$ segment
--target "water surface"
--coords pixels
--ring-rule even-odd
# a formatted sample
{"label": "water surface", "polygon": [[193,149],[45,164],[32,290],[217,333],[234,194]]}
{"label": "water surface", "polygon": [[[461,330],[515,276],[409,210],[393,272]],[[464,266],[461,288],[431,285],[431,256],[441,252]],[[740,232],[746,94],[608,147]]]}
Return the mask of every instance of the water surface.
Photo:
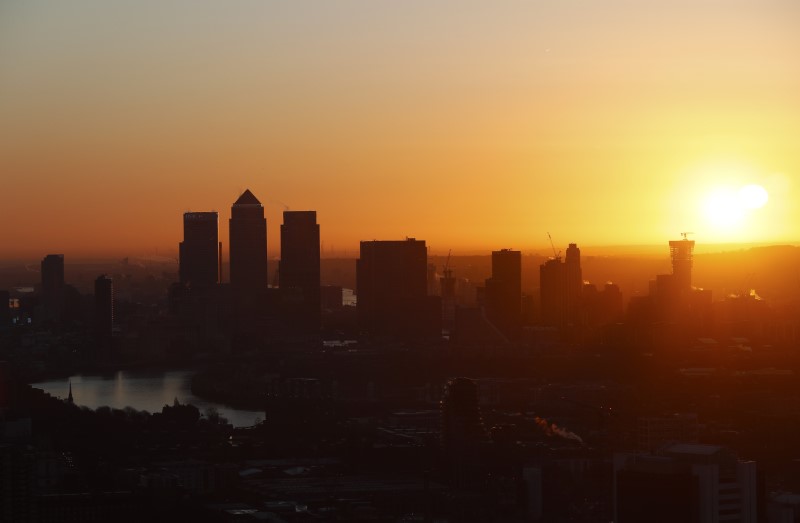
{"label": "water surface", "polygon": [[252,426],[257,418],[264,419],[264,412],[258,411],[236,409],[222,404],[204,400],[191,393],[191,381],[192,371],[179,370],[177,371],[120,371],[106,375],[76,375],[66,378],[33,383],[33,387],[39,388],[56,397],[66,399],[69,392],[69,386],[71,382],[74,404],[95,409],[101,406],[122,409],[129,406],[137,410],[145,410],[151,413],[160,411],[164,405],[172,405],[176,397],[181,404],[190,403],[198,407],[202,415],[210,407],[216,408],[219,413],[235,426]]}

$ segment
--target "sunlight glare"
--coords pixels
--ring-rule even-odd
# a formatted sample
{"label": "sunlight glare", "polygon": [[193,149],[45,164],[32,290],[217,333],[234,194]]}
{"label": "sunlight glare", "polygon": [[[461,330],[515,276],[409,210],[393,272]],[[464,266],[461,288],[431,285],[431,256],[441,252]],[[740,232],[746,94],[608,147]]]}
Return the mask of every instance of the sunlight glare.
{"label": "sunlight glare", "polygon": [[741,223],[745,215],[745,208],[736,191],[730,188],[725,188],[714,191],[709,197],[706,202],[705,208],[706,214],[711,223],[720,227],[730,227]]}
{"label": "sunlight glare", "polygon": [[739,199],[744,207],[748,209],[757,209],[762,207],[768,202],[768,193],[764,187],[756,184],[750,184],[745,186],[744,186],[739,190],[738,195]]}

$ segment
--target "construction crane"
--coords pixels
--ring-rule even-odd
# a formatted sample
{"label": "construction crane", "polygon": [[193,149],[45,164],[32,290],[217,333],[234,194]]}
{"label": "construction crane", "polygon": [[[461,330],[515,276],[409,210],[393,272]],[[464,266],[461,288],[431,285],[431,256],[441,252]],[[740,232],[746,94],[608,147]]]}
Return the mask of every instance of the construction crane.
{"label": "construction crane", "polygon": [[449,264],[451,255],[451,250],[448,250],[448,255],[443,270],[444,275],[446,278],[449,277],[451,272],[449,268]]}
{"label": "construction crane", "polygon": [[556,252],[556,247],[555,249],[554,243],[551,236],[549,232],[547,232],[548,237],[554,254],[554,259],[559,259],[560,257],[560,251]]}
{"label": "construction crane", "polygon": [[688,235],[691,234],[695,234],[692,232],[681,232],[680,234],[684,241],[688,240]]}

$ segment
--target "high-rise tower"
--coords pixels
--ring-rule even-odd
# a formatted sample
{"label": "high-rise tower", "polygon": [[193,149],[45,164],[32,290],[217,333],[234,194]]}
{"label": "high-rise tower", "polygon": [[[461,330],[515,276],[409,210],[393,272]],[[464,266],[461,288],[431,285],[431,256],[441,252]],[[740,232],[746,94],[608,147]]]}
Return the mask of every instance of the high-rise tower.
{"label": "high-rise tower", "polygon": [[508,338],[516,338],[521,328],[521,252],[508,249],[492,252],[492,277],[486,280],[486,317]]}
{"label": "high-rise tower", "polygon": [[186,212],[184,216],[184,239],[179,245],[179,275],[181,284],[187,285],[193,288],[207,287],[219,283],[220,279],[220,245],[218,239],[218,212]]}
{"label": "high-rise tower", "polygon": [[64,254],[49,254],[41,261],[41,280],[43,304],[44,319],[59,322],[62,316],[64,301],[64,288],[65,284],[64,271]]}
{"label": "high-rise tower", "polygon": [[112,278],[106,275],[101,275],[95,281],[94,287],[95,309],[95,316],[94,320],[96,345],[100,356],[107,356],[112,347],[114,310],[113,303],[113,282]]}
{"label": "high-rise tower", "polygon": [[692,284],[693,250],[695,245],[695,241],[686,239],[689,233],[681,233],[683,238],[680,240],[674,240],[669,242],[672,265],[673,282],[679,292],[685,292],[691,290]]}
{"label": "high-rise tower", "polygon": [[570,324],[575,325],[581,322],[581,299],[583,287],[582,272],[580,261],[580,250],[575,243],[570,243],[564,261],[557,255],[540,266],[540,292],[542,321],[546,325],[563,327]]}
{"label": "high-rise tower", "polygon": [[249,189],[244,191],[232,206],[229,224],[230,242],[230,283],[238,317],[242,318],[256,312],[255,308],[260,302],[263,295],[267,292],[268,280],[267,253],[267,232],[263,206]]}
{"label": "high-rise tower", "polygon": [[570,243],[566,251],[564,272],[565,270],[565,290],[566,292],[565,301],[567,321],[573,324],[577,324],[579,320],[583,282],[581,266],[581,257],[580,250],[575,243]]}
{"label": "high-rise tower", "polygon": [[286,211],[282,214],[284,222],[281,226],[281,256],[279,274],[279,284],[283,298],[296,307],[295,322],[309,329],[319,330],[321,320],[320,285],[320,229],[316,221],[316,211]]}

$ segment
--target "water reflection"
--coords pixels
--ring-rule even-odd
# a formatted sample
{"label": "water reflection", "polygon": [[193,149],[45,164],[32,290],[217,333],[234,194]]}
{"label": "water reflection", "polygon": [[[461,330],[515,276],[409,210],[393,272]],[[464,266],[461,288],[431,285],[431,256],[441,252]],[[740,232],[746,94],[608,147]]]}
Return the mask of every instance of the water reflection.
{"label": "water reflection", "polygon": [[221,404],[204,400],[193,395],[190,386],[192,371],[143,372],[120,371],[109,375],[75,375],[68,378],[46,381],[32,384],[33,387],[42,389],[55,397],[64,398],[68,397],[70,381],[75,404],[95,409],[101,406],[122,409],[129,406],[137,410],[145,410],[149,412],[160,412],[164,405],[171,405],[176,398],[182,403],[190,403],[198,407],[203,414],[210,407],[216,408],[219,413],[235,426],[252,426],[257,418],[263,419],[265,413],[258,411],[235,409]]}

